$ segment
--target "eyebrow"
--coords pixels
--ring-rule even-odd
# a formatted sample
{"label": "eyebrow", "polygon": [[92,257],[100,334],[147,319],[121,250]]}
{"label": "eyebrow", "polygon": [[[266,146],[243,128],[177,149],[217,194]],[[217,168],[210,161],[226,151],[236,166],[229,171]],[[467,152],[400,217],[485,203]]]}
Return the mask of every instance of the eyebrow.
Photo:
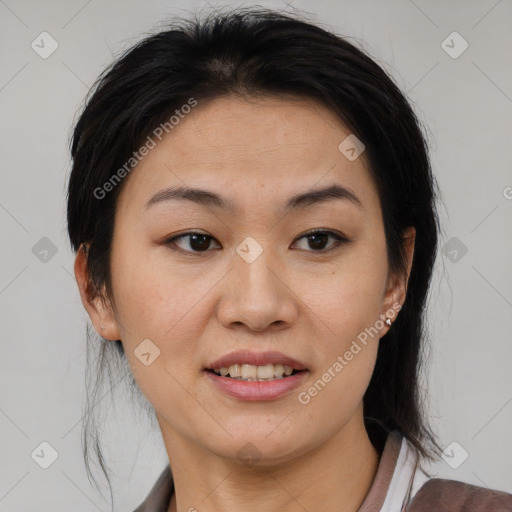
{"label": "eyebrow", "polygon": [[[236,209],[235,204],[228,199],[214,192],[203,189],[184,186],[178,186],[164,189],[158,192],[149,199],[144,208],[145,210],[156,204],[173,200],[185,200],[194,202],[201,205],[214,207],[231,211]],[[337,199],[347,200],[362,209],[362,204],[358,197],[349,189],[334,183],[333,185],[322,188],[312,190],[292,196],[287,202],[284,209],[286,213],[291,210],[296,210],[330,200]]]}

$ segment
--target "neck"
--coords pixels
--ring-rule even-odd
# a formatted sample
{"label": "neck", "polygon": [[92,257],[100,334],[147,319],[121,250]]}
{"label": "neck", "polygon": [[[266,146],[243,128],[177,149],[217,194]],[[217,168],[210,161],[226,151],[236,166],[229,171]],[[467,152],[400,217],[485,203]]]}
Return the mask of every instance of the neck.
{"label": "neck", "polygon": [[[259,512],[295,512],[300,509],[312,512],[334,510],[345,512],[357,512],[372,484],[379,462],[379,454],[370,442],[363,423],[359,424],[352,419],[340,432],[323,444],[297,457],[276,465],[262,465],[258,463],[249,467],[241,466],[239,460],[234,461],[224,458],[191,444],[189,440],[177,437],[175,431],[169,436],[162,430],[171,465],[175,490],[167,512],[187,512],[195,510],[203,512],[253,511],[255,502]],[[362,409],[359,416],[362,423]]]}

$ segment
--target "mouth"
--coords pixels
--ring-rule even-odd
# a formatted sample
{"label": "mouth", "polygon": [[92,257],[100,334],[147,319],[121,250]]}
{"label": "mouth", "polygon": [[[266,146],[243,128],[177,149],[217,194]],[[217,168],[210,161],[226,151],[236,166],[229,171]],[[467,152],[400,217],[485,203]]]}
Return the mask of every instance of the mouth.
{"label": "mouth", "polygon": [[[306,383],[310,373],[308,369],[299,370],[286,366],[287,370],[280,375],[281,370],[277,368],[278,376],[275,375],[276,369],[274,368],[274,376],[264,377],[258,378],[258,372],[263,371],[267,371],[266,375],[270,375],[271,368],[278,365],[255,366],[242,364],[218,369],[205,369],[204,373],[214,388],[223,394],[242,401],[267,401],[279,399],[288,395],[298,388]],[[243,374],[237,377],[229,376],[230,368],[235,366],[234,374],[236,375],[237,368]],[[256,378],[251,377],[254,373],[256,368]],[[227,371],[227,375],[221,375]],[[249,375],[245,378],[243,375]]]}
{"label": "mouth", "polygon": [[216,360],[207,366],[204,370],[218,376],[236,380],[251,381],[260,381],[260,382],[284,379],[291,377],[299,373],[308,371],[304,363],[296,359],[278,352],[253,352],[247,350],[232,352]]}
{"label": "mouth", "polygon": [[253,352],[245,350],[230,353],[214,361],[204,369],[204,373],[213,387],[225,395],[244,401],[263,401],[276,400],[290,394],[298,387],[305,384],[309,377],[310,371],[303,362],[278,352]]}
{"label": "mouth", "polygon": [[263,365],[261,366],[237,363],[228,367],[222,367],[214,369],[205,369],[209,372],[219,376],[236,380],[261,382],[284,379],[300,373],[308,371],[306,369],[299,370],[286,365],[273,364]]}

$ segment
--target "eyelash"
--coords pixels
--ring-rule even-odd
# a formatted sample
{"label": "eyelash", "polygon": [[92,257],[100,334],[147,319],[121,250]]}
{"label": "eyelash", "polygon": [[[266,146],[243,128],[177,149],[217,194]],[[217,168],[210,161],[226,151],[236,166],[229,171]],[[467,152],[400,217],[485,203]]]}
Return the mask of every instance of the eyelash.
{"label": "eyelash", "polygon": [[[297,238],[296,241],[300,240],[309,236],[317,234],[326,234],[333,237],[336,241],[330,248],[326,249],[306,251],[316,253],[325,254],[334,250],[344,244],[350,242],[347,238],[338,234],[335,232],[328,230],[318,228],[313,230],[312,230]],[[167,246],[172,250],[192,254],[199,254],[209,252],[208,248],[203,251],[192,251],[180,249],[175,247],[175,242],[178,240],[189,237],[193,235],[201,235],[207,238],[214,240],[214,238],[204,233],[192,231],[164,240],[163,244]]]}

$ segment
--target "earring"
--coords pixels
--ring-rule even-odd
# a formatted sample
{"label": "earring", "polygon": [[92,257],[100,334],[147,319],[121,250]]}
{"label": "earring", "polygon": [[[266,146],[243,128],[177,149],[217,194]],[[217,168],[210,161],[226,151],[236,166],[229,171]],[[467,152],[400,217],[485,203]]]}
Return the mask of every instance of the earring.
{"label": "earring", "polygon": [[385,322],[389,327],[391,325],[391,321],[390,318],[387,318]]}
{"label": "earring", "polygon": [[105,326],[102,325],[101,328],[103,330],[105,330]]}

